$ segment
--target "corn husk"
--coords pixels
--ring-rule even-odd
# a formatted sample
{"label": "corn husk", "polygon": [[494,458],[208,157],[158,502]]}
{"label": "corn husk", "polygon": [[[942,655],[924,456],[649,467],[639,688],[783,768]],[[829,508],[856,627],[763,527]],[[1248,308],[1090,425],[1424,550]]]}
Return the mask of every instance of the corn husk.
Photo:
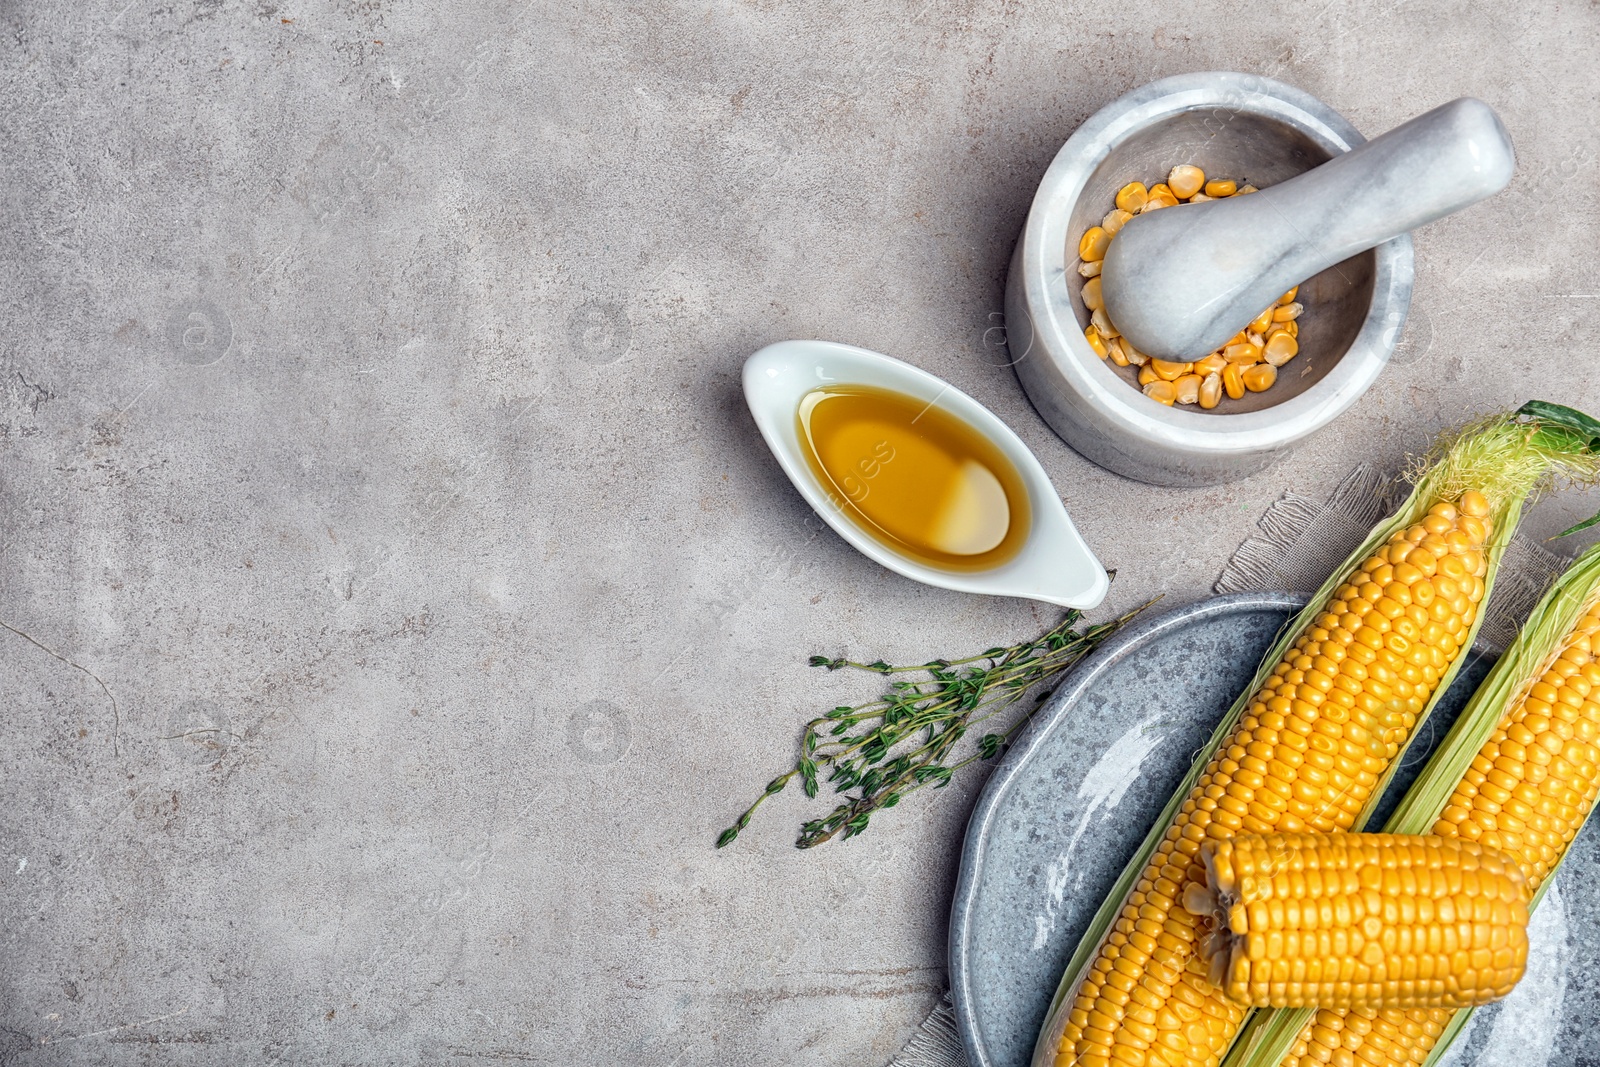
{"label": "corn husk", "polygon": [[[1477,753],[1494,732],[1505,713],[1541,677],[1563,650],[1569,633],[1600,599],[1600,544],[1583,552],[1544,595],[1518,636],[1485,679],[1384,828],[1387,833],[1429,834]],[[1277,1067],[1316,1012],[1315,1008],[1256,1011],[1225,1062],[1228,1067]],[[1475,1009],[1457,1010],[1429,1056],[1429,1065],[1442,1056]],[[1537,889],[1530,906],[1536,908],[1565,860],[1565,854]]]}
{"label": "corn husk", "polygon": [[[1372,531],[1291,620],[1263,658],[1254,677],[1226,713],[1093,918],[1067,966],[1053,998],[1034,1051],[1033,1067],[1053,1067],[1071,1000],[1088,966],[1093,962],[1122,905],[1171,822],[1219,746],[1228,738],[1255,692],[1265,683],[1281,656],[1315,620],[1350,574],[1395,532],[1420,520],[1436,502],[1455,499],[1468,489],[1477,489],[1489,498],[1494,526],[1486,552],[1488,563],[1484,596],[1472,627],[1413,728],[1409,744],[1465,662],[1483,620],[1502,557],[1530,495],[1560,479],[1590,484],[1600,473],[1600,423],[1566,407],[1532,401],[1520,411],[1477,421],[1442,439],[1412,473],[1413,490],[1397,511]],[[1406,754],[1402,745],[1353,827],[1362,830]],[[1227,1060],[1231,1066],[1239,1041]]]}

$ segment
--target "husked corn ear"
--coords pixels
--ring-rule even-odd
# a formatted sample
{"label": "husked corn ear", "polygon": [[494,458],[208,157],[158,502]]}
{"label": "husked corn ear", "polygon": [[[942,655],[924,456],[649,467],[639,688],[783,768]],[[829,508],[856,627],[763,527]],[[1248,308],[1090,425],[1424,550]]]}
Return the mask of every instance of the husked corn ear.
{"label": "husked corn ear", "polygon": [[1209,980],[1236,1002],[1254,1007],[1468,1007],[1506,996],[1526,969],[1529,898],[1528,881],[1514,860],[1497,850],[1464,839],[1388,834],[1241,835],[1225,841],[1206,840],[1200,853],[1207,880],[1186,886],[1184,909],[1212,925],[1199,950],[1209,961]]}
{"label": "husked corn ear", "polygon": [[1436,503],[1422,522],[1398,531],[1354,569],[1248,702],[1229,737],[1216,749],[1133,885],[1072,998],[1055,1061],[1059,1067],[1215,1065],[1238,1031],[1246,1009],[1230,1001],[1208,979],[1208,966],[1199,949],[1205,925],[1181,906],[1188,886],[1204,879],[1201,844],[1248,834],[1327,832],[1351,829],[1459,651],[1484,597],[1490,506],[1485,495],[1470,489],[1455,502]]}
{"label": "husked corn ear", "polygon": [[[1526,875],[1531,892],[1537,889],[1559,861],[1600,793],[1600,634],[1600,606],[1585,613],[1563,639],[1541,677],[1509,703],[1496,730],[1482,746],[1431,832],[1445,839],[1464,838],[1499,849],[1516,861]],[[1360,1018],[1324,1008],[1302,1031],[1282,1067],[1321,1067],[1337,1049],[1362,1058],[1371,1033],[1386,1039],[1378,1048],[1391,1062],[1424,1061],[1453,1014],[1449,1009],[1372,1011]]]}

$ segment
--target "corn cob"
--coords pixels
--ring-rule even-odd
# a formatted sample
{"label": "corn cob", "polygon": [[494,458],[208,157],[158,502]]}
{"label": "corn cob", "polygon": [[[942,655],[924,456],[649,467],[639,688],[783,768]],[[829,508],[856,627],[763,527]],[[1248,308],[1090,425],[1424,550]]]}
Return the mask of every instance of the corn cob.
{"label": "corn cob", "polygon": [[1349,830],[1367,803],[1473,623],[1485,589],[1488,500],[1471,489],[1455,504],[1440,502],[1430,510],[1414,542],[1403,529],[1367,558],[1261,687],[1228,743],[1217,751],[1152,857],[1076,996],[1062,1036],[1057,1063],[1094,1067],[1217,1062],[1243,1022],[1244,1009],[1217,994],[1198,948],[1205,926],[1177,905],[1186,887],[1205,878],[1198,856],[1203,841],[1247,833]]}
{"label": "corn cob", "polygon": [[[1536,612],[1519,644],[1537,643],[1540,616],[1582,613],[1543,655],[1513,646],[1483,687],[1486,691],[1501,683],[1510,697],[1489,738],[1482,743],[1430,831],[1442,838],[1471,840],[1503,850],[1522,866],[1532,890],[1545,884],[1594,805],[1600,783],[1600,627],[1600,545],[1582,554]],[[1387,1062],[1423,1064],[1453,1019],[1451,1010],[1371,1010],[1353,1014],[1323,1008],[1300,1031],[1283,1067],[1358,1064],[1378,1050]],[[1516,671],[1524,676],[1508,685],[1495,675]]]}
{"label": "corn cob", "polygon": [[1360,828],[1412,732],[1454,675],[1476,631],[1478,611],[1528,493],[1557,472],[1593,479],[1600,464],[1590,452],[1600,446],[1600,424],[1589,434],[1524,419],[1525,411],[1480,422],[1444,444],[1398,513],[1372,533],[1316,595],[1272,649],[1247,693],[1235,704],[1096,916],[1069,965],[1046,1019],[1035,1055],[1036,1067],[1217,1064],[1241,1027],[1246,1012],[1211,985],[1197,946],[1209,929],[1180,906],[1186,885],[1202,878],[1200,843],[1245,833],[1322,832]]}
{"label": "corn cob", "polygon": [[1472,1006],[1504,997],[1521,977],[1526,964],[1529,891],[1523,871],[1504,853],[1463,838],[1382,834],[1282,834],[1205,841],[1200,852],[1207,880],[1187,885],[1183,907],[1193,915],[1214,919],[1214,932],[1201,941],[1201,952],[1209,961],[1209,980],[1236,1002],[1253,1006],[1349,1008],[1379,1004],[1392,1008]]}

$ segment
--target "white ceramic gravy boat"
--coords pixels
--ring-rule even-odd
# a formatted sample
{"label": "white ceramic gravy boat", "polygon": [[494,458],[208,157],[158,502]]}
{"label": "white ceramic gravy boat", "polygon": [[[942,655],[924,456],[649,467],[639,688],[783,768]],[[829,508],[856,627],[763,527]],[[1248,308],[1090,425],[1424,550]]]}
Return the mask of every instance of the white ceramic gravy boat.
{"label": "white ceramic gravy boat", "polygon": [[[858,550],[893,571],[926,584],[959,591],[1031,599],[1084,610],[1101,604],[1109,587],[1108,575],[1073,525],[1042,466],[1015,433],[981,404],[937,377],[901,361],[860,348],[826,341],[790,340],[763,347],[746,361],[743,373],[744,394],[760,432],[791,481],[823,520]],[[986,436],[1012,463],[1021,476],[1029,497],[1031,528],[1017,554],[996,567],[978,572],[938,569],[902,555],[870,535],[830,502],[830,490],[815,475],[802,448],[797,414],[802,397],[818,387],[832,383],[862,385],[898,392],[940,406]]]}

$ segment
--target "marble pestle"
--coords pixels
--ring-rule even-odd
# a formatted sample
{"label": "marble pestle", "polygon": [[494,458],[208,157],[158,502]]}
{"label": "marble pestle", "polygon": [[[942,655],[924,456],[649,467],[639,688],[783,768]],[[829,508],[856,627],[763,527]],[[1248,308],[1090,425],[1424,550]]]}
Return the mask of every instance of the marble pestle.
{"label": "marble pestle", "polygon": [[1189,361],[1219,348],[1287,290],[1342,260],[1490,196],[1507,186],[1515,164],[1510,138],[1494,111],[1481,101],[1463,97],[1428,112],[1309,171],[1253,194],[1173,207],[1137,216],[1124,225],[1108,248],[1102,271],[1102,293],[1108,318],[1138,350],[1158,358]]}

